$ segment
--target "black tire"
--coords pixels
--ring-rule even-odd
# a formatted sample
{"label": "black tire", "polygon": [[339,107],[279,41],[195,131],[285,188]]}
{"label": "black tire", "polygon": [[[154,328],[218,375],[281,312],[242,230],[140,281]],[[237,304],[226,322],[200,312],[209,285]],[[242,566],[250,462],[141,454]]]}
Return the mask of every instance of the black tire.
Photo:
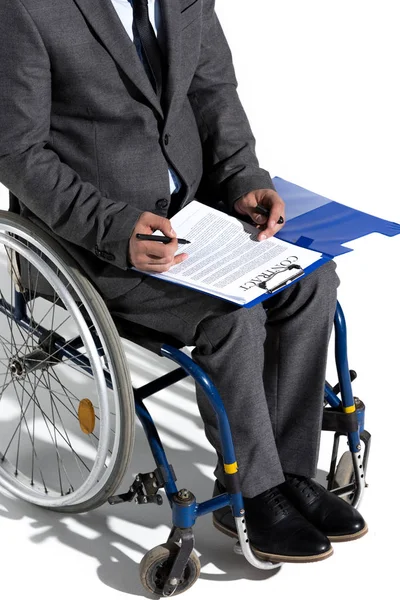
{"label": "black tire", "polygon": [[[141,582],[146,591],[159,596],[163,596],[163,587],[165,583],[173,560],[180,548],[174,543],[168,542],[167,543],[156,547],[145,554],[140,563],[139,571]],[[201,565],[198,557],[193,550],[190,556],[181,579],[173,595],[182,593],[191,587],[197,580],[200,574]]]}

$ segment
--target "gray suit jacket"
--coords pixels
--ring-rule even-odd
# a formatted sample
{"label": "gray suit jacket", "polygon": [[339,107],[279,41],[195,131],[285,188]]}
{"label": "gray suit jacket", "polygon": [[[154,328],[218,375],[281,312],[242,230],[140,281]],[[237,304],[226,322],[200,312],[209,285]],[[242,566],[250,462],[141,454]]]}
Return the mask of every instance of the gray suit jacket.
{"label": "gray suit jacket", "polygon": [[1,0],[0,10],[0,181],[11,191],[11,210],[17,210],[50,233],[73,255],[104,297],[112,298],[125,293],[140,282],[141,275],[129,269],[128,242],[139,215],[145,210],[167,216],[170,203],[168,163],[172,165],[184,183],[182,205],[197,197],[212,203],[215,198],[223,200],[231,211],[234,200],[256,188],[273,188],[269,173],[259,168],[254,149],[254,139],[236,91],[236,82],[230,51],[214,10],[215,0],[161,0],[164,23],[168,69],[165,100],[161,107],[132,43],[110,0]]}

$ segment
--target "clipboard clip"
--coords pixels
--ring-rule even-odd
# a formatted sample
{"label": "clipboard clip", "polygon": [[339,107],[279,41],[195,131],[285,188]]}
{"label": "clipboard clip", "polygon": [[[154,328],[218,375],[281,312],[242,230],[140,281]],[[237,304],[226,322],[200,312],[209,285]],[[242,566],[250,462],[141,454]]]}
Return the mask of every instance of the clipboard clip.
{"label": "clipboard clip", "polygon": [[[287,284],[292,282],[304,275],[304,271],[300,265],[296,264],[291,264],[281,271],[278,272],[271,275],[265,280],[257,285],[263,289],[265,289],[268,293],[272,293],[284,288]],[[274,285],[270,285],[271,280],[285,272],[286,271],[290,272],[285,278]]]}

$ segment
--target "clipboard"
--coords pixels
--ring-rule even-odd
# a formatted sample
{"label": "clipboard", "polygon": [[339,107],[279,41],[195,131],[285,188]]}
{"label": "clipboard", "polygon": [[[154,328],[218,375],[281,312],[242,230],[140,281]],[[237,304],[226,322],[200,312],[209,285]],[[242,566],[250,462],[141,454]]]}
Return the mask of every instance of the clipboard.
{"label": "clipboard", "polygon": [[[265,289],[268,294],[272,294],[277,292],[284,288],[287,284],[292,283],[298,279],[306,273],[299,264],[293,264],[286,267],[281,271],[273,274],[269,276],[266,280],[258,284],[258,287]],[[284,273],[286,273],[281,281],[280,276]],[[293,273],[288,273],[288,271],[293,271]],[[275,282],[271,283],[274,278]]]}

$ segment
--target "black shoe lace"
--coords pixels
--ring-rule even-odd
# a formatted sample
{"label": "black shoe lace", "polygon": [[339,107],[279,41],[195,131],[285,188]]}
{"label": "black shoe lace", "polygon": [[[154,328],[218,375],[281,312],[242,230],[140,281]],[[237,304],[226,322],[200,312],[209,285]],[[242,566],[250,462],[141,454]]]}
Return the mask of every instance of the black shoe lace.
{"label": "black shoe lace", "polygon": [[320,493],[320,489],[316,483],[311,479],[306,477],[294,475],[286,475],[286,481],[291,485],[299,490],[303,495],[304,493],[308,499],[312,495],[317,495]]}
{"label": "black shoe lace", "polygon": [[290,503],[282,493],[277,489],[279,488],[274,487],[264,492],[262,496],[263,504],[273,511],[274,515],[277,516],[281,515],[282,513],[286,515],[288,514],[291,507]]}

